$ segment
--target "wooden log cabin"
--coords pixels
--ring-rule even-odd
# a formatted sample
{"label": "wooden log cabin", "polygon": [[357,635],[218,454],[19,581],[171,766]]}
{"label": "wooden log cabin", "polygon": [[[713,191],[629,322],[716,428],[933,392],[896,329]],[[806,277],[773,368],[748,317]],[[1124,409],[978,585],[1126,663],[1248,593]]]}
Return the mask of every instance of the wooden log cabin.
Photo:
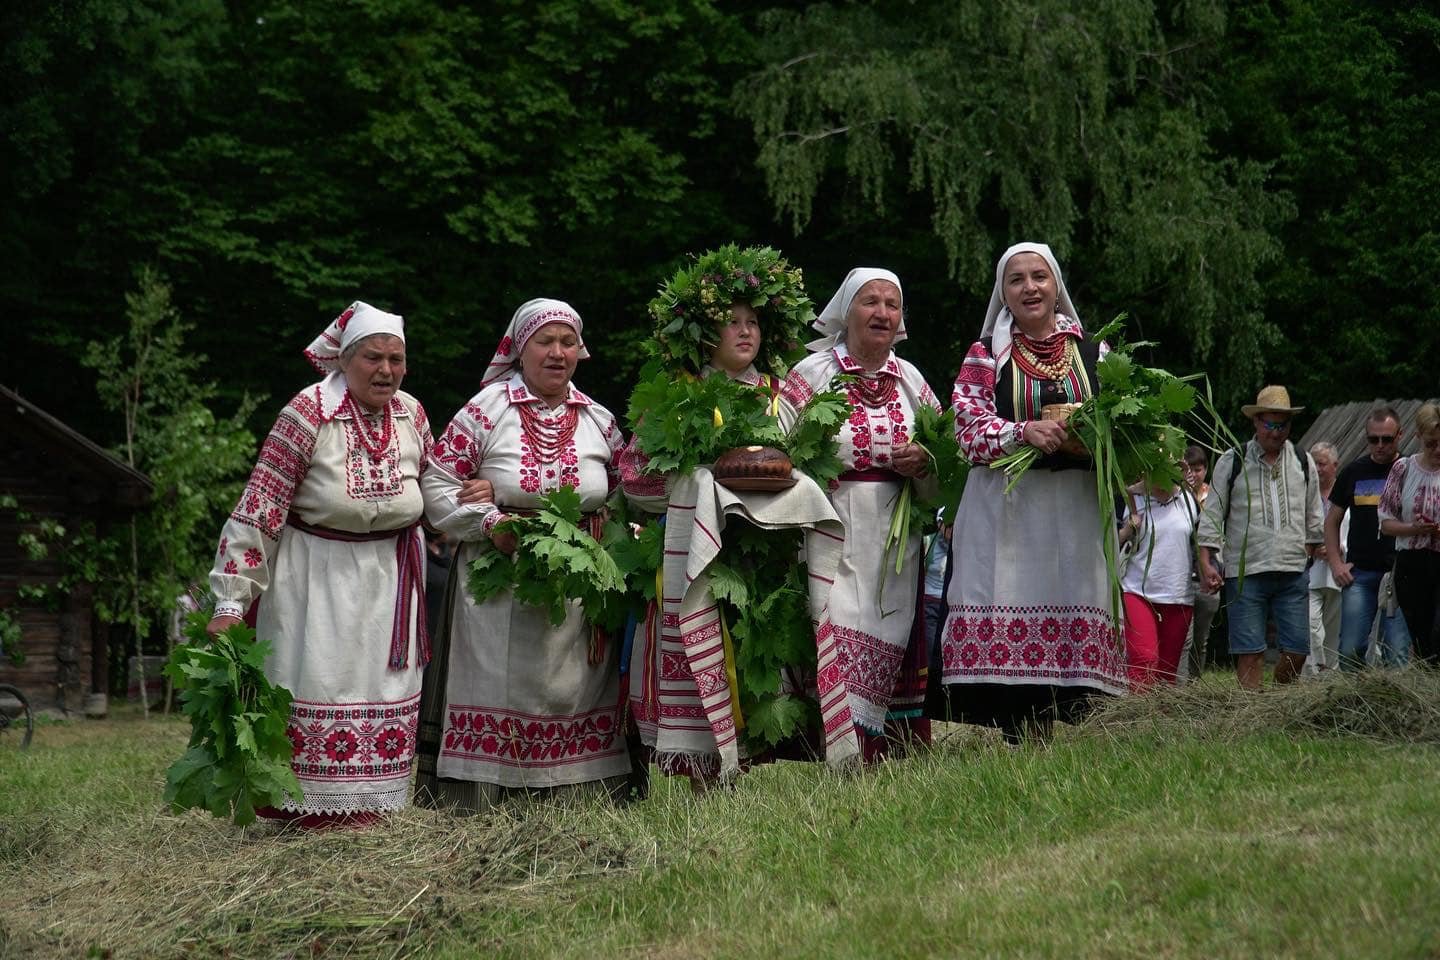
{"label": "wooden log cabin", "polygon": [[[90,694],[105,694],[108,684],[108,627],[95,618],[91,589],[85,583],[59,590],[66,560],[54,544],[42,560],[33,560],[21,541],[22,533],[40,534],[43,520],[55,521],[70,531],[89,520],[103,533],[107,526],[124,522],[154,494],[150,480],[71,428],[6,387],[0,386],[0,489],[18,505],[0,508],[0,606],[20,623],[24,662],[16,666],[8,654],[0,656],[0,682],[16,685],[27,695],[33,709],[81,710]],[[21,586],[51,587],[43,601],[21,599]]]}

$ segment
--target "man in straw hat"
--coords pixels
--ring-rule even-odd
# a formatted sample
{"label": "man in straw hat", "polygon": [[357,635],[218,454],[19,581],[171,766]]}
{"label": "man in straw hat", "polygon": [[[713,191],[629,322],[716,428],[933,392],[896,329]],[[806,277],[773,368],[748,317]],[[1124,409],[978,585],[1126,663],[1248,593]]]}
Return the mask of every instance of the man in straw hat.
{"label": "man in straw hat", "polygon": [[1261,389],[1254,404],[1242,406],[1242,413],[1252,420],[1256,436],[1241,449],[1229,450],[1218,459],[1198,530],[1202,589],[1212,594],[1224,586],[1229,620],[1229,650],[1236,658],[1237,678],[1242,689],[1260,689],[1268,619],[1275,621],[1280,657],[1273,676],[1278,684],[1298,679],[1309,649],[1307,565],[1324,538],[1322,505],[1317,470],[1308,453],[1298,452],[1289,440],[1293,415],[1305,408],[1292,406],[1286,387],[1271,385]]}

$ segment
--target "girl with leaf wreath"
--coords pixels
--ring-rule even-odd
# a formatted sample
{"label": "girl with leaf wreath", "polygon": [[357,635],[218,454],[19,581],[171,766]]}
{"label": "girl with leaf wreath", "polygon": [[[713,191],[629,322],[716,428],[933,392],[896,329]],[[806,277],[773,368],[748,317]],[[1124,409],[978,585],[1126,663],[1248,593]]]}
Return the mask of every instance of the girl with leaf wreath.
{"label": "girl with leaf wreath", "polygon": [[433,439],[423,406],[399,387],[407,370],[404,319],[357,301],[338,316],[304,353],[325,378],[297,394],[281,412],[263,446],[241,499],[224,527],[209,584],[217,602],[208,630],[212,635],[238,623],[252,610],[257,637],[273,643],[265,676],[293,694],[288,733],[293,744],[292,766],[304,796],[258,814],[314,827],[365,824],[407,805],[420,702],[421,672],[431,654],[424,619],[421,481]]}
{"label": "girl with leaf wreath", "polygon": [[[523,602],[508,589],[479,604],[452,577],[446,622],[437,635],[436,661],[425,678],[424,726],[434,729],[435,742],[422,738],[421,752],[433,752],[433,776],[427,770],[432,758],[424,755],[418,789],[424,802],[470,812],[486,809],[512,791],[594,784],[614,797],[622,791],[630,765],[620,726],[618,654],[613,643],[598,642],[578,601],[570,601],[562,622],[554,625],[543,607]],[[542,496],[570,486],[593,518],[616,481],[615,462],[623,443],[615,417],[571,383],[578,361],[587,357],[580,316],[568,303],[535,298],[517,309],[487,368],[480,391],[458,411],[434,447],[423,487],[427,519],[459,544],[452,564],[462,572],[481,551],[515,552],[517,537],[500,525],[511,513],[533,511]],[[493,502],[466,502],[466,481],[487,479],[493,487]]]}
{"label": "girl with leaf wreath", "polygon": [[894,272],[875,267],[852,269],[813,325],[823,335],[806,345],[811,354],[791,369],[784,388],[785,397],[801,412],[838,381],[848,403],[848,416],[836,436],[844,470],[830,486],[829,496],[846,530],[822,634],[838,651],[834,677],[821,677],[827,736],[836,736],[841,728],[859,741],[866,761],[887,755],[891,743],[929,742],[929,721],[922,717],[928,667],[923,617],[916,617],[922,572],[920,528],[900,539],[900,574],[891,570],[886,536],[895,510],[906,509],[901,492],[912,477],[926,486],[925,495],[934,495],[928,455],[913,439],[918,408],[941,409],[919,369],[894,354],[894,344],[906,339],[901,284]]}
{"label": "girl with leaf wreath", "polygon": [[[636,434],[621,459],[622,486],[632,506],[664,517],[663,569],[659,592],[634,637],[628,672],[630,710],[641,740],[663,773],[689,776],[697,790],[717,778],[730,778],[749,762],[774,756],[781,744],[813,757],[820,717],[815,705],[815,667],[833,661],[833,651],[816,650],[815,625],[822,619],[840,536],[839,522],[816,481],[799,469],[790,469],[787,489],[766,492],[729,489],[716,480],[710,464],[731,447],[786,443],[780,420],[795,420],[779,391],[786,357],[813,311],[800,277],[773,249],[729,245],[701,256],[664,285],[649,307],[656,326],[649,348],[654,356],[631,400],[630,417]],[[826,758],[839,764],[856,752],[841,743]],[[803,543],[809,568],[798,563]]]}
{"label": "girl with leaf wreath", "polygon": [[1086,339],[1053,254],[1046,244],[1022,243],[1008,248],[996,264],[996,280],[979,341],[970,347],[955,381],[953,396],[957,439],[968,460],[987,465],[1028,444],[1043,455],[1007,495],[1007,477],[1001,470],[977,469],[971,473],[955,519],[947,620],[942,633],[943,676],[952,718],[998,727],[1009,742],[1019,743],[1026,734],[1048,737],[1054,721],[1078,717],[1094,693],[1120,694],[1126,691],[1126,672],[1101,537],[1115,535],[1110,516],[1100,520],[1093,461],[1069,452],[1070,435],[1061,421],[1042,419],[1042,405],[1081,402],[1100,389],[1097,368],[1102,346]]}

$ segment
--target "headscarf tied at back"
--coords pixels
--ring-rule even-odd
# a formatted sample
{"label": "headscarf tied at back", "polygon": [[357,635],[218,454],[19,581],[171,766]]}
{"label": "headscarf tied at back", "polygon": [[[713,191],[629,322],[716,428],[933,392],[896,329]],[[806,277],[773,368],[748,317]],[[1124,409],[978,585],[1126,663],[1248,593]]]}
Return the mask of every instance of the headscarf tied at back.
{"label": "headscarf tied at back", "polygon": [[573,329],[579,342],[578,359],[585,359],[590,356],[583,343],[582,322],[578,312],[566,302],[554,299],[538,298],[527,301],[518,308],[497,347],[494,355],[486,368],[481,385],[482,389],[509,376],[516,366],[526,343],[539,329],[551,323],[565,323]]}
{"label": "headscarf tied at back", "polygon": [[372,335],[391,335],[405,342],[403,317],[380,310],[362,301],[355,301],[332,321],[326,329],[305,348],[304,353],[309,362],[322,374],[326,374],[319,391],[322,414],[326,420],[332,419],[346,395],[347,387],[344,374],[340,368],[340,357],[347,348]]}
{"label": "headscarf tied at back", "polygon": [[991,337],[991,354],[998,367],[1008,361],[1011,351],[1011,329],[1015,319],[1003,300],[1004,271],[1010,260],[1018,254],[1033,253],[1042,257],[1049,267],[1055,280],[1057,289],[1056,304],[1057,312],[1074,322],[1077,328],[1081,327],[1080,319],[1071,301],[1058,264],[1049,246],[1043,243],[1021,242],[1009,247],[997,262],[995,285],[990,300],[980,338]]}
{"label": "headscarf tied at back", "polygon": [[[903,304],[903,291],[898,276],[889,270],[870,267],[858,267],[849,272],[839,288],[811,326],[824,336],[810,342],[806,346],[810,352],[822,352],[832,348],[844,339],[847,328],[848,311],[855,297],[864,285],[874,280],[885,280],[893,284],[900,290]],[[902,313],[902,318],[893,341],[897,343],[908,337]]]}

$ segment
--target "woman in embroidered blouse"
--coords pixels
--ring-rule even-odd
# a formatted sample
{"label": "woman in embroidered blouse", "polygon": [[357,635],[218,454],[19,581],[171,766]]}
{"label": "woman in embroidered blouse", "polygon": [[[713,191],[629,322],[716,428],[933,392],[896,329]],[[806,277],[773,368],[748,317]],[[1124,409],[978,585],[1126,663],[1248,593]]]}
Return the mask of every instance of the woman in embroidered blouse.
{"label": "woman in embroidered blouse", "polygon": [[[909,440],[918,406],[940,407],[917,367],[895,356],[893,345],[906,338],[901,284],[894,272],[876,268],[852,269],[813,326],[824,335],[806,346],[812,353],[792,369],[785,383],[785,396],[799,410],[818,392],[828,390],[837,374],[855,378],[837,389],[846,392],[854,412],[838,433],[839,455],[846,468],[830,497],[845,527],[845,538],[829,604],[829,622],[820,628],[833,634],[849,713],[866,760],[886,754],[888,741],[929,738],[928,720],[922,719],[927,655],[923,628],[915,629],[919,577],[923,575],[920,532],[915,531],[904,546],[902,574],[886,568],[884,544],[891,512],[906,478],[926,478],[928,459],[923,449]],[[822,676],[822,710],[829,714]]]}
{"label": "woman in embroidered blouse", "polygon": [[1395,460],[1384,486],[1378,509],[1383,534],[1396,537],[1396,558],[1394,574],[1395,594],[1411,636],[1414,657],[1430,665],[1440,665],[1440,407],[1433,403],[1422,404],[1415,418],[1421,452]]}
{"label": "woman in embroidered blouse", "polygon": [[1046,454],[1007,496],[1002,471],[973,469],[956,516],[947,620],[942,637],[943,682],[947,687],[952,716],[999,727],[1010,742],[1019,742],[1026,731],[1046,737],[1054,720],[1075,717],[1093,692],[1124,693],[1125,675],[1103,557],[1102,536],[1114,536],[1113,522],[1099,514],[1090,462],[1061,452],[1068,433],[1060,422],[1040,420],[1042,405],[1082,401],[1096,390],[1099,348],[1086,340],[1053,255],[1045,244],[1022,243],[1008,249],[996,265],[996,279],[980,340],[969,349],[955,383],[953,399],[959,448],[975,464],[983,466],[1027,443]]}
{"label": "woman in embroidered blouse", "polygon": [[241,500],[225,525],[210,583],[218,602],[209,629],[212,634],[237,623],[257,600],[256,633],[274,645],[264,668],[268,677],[294,694],[289,734],[295,746],[292,763],[304,796],[261,814],[313,825],[369,822],[380,812],[406,806],[415,742],[422,668],[429,657],[423,604],[424,546],[418,522],[423,509],[419,483],[432,440],[423,406],[399,388],[407,368],[403,319],[356,301],[310,346],[305,354],[326,377],[298,394],[285,406],[267,438]]}
{"label": "woman in embroidered blouse", "polygon": [[[449,611],[448,638],[437,637],[434,677],[427,677],[426,717],[435,712],[441,725],[435,783],[423,784],[438,803],[469,811],[486,808],[512,789],[550,788],[601,781],[606,790],[619,791],[630,765],[618,722],[619,680],[615,644],[592,645],[590,628],[577,601],[562,624],[553,627],[543,609],[516,601],[509,590],[478,606],[465,589],[456,589]],[[515,535],[495,530],[508,511],[534,509],[540,495],[571,485],[588,513],[600,510],[611,488],[622,437],[613,415],[570,382],[578,361],[587,357],[579,314],[563,301],[537,298],[518,308],[476,394],[456,415],[435,445],[423,488],[428,520],[460,544],[453,561],[462,571],[480,550],[515,551]],[[464,504],[459,500],[463,482],[478,476],[492,482],[495,502]]]}

